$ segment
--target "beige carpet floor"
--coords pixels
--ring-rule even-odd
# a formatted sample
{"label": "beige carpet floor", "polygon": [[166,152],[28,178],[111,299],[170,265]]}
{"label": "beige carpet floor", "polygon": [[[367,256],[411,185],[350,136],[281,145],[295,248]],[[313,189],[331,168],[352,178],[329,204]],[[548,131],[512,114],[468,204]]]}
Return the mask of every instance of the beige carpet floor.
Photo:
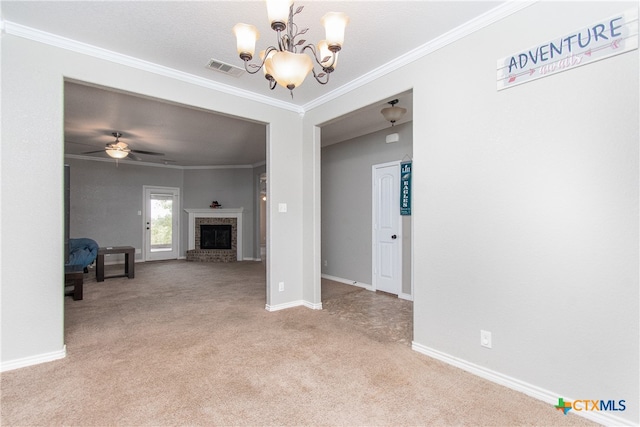
{"label": "beige carpet floor", "polygon": [[[580,417],[562,414],[549,405],[492,383],[412,351],[401,333],[375,333],[344,308],[332,311],[331,290],[327,288],[326,310],[312,310],[301,307],[270,313],[265,310],[265,272],[262,263],[251,262],[214,264],[175,261],[136,264],[136,279],[116,278],[97,283],[91,274],[87,275],[83,302],[65,298],[65,340],[68,355],[65,359],[2,373],[1,424],[11,426],[62,425],[79,426],[252,425],[374,426],[523,425],[593,425]],[[337,298],[354,290],[337,291],[334,285],[333,295]]]}

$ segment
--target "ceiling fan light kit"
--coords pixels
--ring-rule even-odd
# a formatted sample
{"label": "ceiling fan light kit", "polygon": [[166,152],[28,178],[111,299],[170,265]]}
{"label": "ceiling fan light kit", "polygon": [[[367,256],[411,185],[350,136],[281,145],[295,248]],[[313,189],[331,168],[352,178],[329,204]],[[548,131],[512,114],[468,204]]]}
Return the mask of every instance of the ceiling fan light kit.
{"label": "ceiling fan light kit", "polygon": [[[308,74],[312,72],[314,77],[317,82],[324,85],[329,81],[329,75],[336,69],[338,53],[341,49],[344,41],[344,31],[350,19],[342,12],[329,12],[320,20],[325,29],[326,38],[315,45],[306,43],[304,39],[296,40],[297,37],[306,34],[308,27],[300,30],[293,21],[294,16],[302,12],[303,6],[294,9],[293,0],[266,0],[268,17],[271,27],[277,34],[277,47],[271,46],[260,52],[260,65],[249,63],[254,57],[256,41],[260,38],[256,26],[240,23],[236,24],[233,29],[237,42],[237,51],[240,57],[244,62],[245,70],[252,75],[262,69],[272,91],[278,84],[290,90],[293,97],[293,89],[301,85]],[[321,67],[322,71],[317,73],[312,60]]]}
{"label": "ceiling fan light kit", "polygon": [[104,151],[111,157],[117,159],[122,159],[128,156],[130,152],[119,149],[114,149],[108,148]]}
{"label": "ceiling fan light kit", "polygon": [[125,158],[129,155],[130,151],[128,144],[118,141],[122,134],[118,132],[113,132],[112,135],[116,138],[115,143],[107,144],[105,148],[105,152],[111,157],[115,159],[121,159]]}
{"label": "ceiling fan light kit", "polygon": [[127,157],[131,158],[133,160],[139,161],[143,159],[132,153],[136,153],[148,155],[158,155],[163,157],[164,153],[139,150],[132,150],[127,143],[120,141],[119,138],[122,137],[122,133],[116,131],[111,134],[116,138],[114,142],[106,144],[103,150],[92,151],[83,153],[84,154],[90,154],[104,152],[109,156],[117,160],[123,159]]}

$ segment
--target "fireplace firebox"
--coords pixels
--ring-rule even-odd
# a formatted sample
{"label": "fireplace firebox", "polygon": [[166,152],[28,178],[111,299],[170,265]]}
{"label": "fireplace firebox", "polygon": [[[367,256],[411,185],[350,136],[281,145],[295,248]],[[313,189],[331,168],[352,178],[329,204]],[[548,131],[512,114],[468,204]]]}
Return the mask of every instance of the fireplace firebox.
{"label": "fireplace firebox", "polygon": [[232,249],[232,225],[228,224],[200,224],[200,249]]}

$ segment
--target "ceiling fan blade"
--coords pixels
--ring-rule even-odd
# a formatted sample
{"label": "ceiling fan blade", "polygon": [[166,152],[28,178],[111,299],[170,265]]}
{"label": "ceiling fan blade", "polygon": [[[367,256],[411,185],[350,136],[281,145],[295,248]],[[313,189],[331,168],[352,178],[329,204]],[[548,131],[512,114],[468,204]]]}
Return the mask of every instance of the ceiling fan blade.
{"label": "ceiling fan blade", "polygon": [[69,144],[82,145],[88,146],[94,148],[95,148],[95,144],[90,144],[81,142],[77,142],[73,141],[65,140],[65,144]]}
{"label": "ceiling fan blade", "polygon": [[131,152],[130,151],[127,157],[135,161],[141,161],[142,159]]}
{"label": "ceiling fan blade", "polygon": [[106,151],[103,149],[94,151],[80,153],[83,154],[90,154],[99,153],[103,153]]}
{"label": "ceiling fan blade", "polygon": [[140,150],[135,150],[131,149],[130,152],[135,153],[149,155],[159,155],[164,156],[165,154],[163,153],[155,152]]}

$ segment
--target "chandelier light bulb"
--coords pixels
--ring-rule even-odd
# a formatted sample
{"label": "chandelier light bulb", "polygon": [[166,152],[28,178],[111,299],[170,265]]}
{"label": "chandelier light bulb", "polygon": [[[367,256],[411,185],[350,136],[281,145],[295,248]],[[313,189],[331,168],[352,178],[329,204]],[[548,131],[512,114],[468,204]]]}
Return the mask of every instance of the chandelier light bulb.
{"label": "chandelier light bulb", "polygon": [[269,76],[273,77],[272,57],[276,52],[275,50],[271,50],[267,56],[266,60],[265,57],[265,50],[264,50],[260,52],[260,59],[265,62],[264,63],[263,69],[264,75],[268,80]]}
{"label": "chandelier light bulb", "polygon": [[[322,67],[326,69],[328,68],[332,71],[337,67],[338,52],[332,52],[329,48],[329,46],[326,40],[321,40],[317,46]],[[328,58],[325,62],[322,60]]]}
{"label": "chandelier light bulb", "polygon": [[256,27],[248,24],[238,23],[233,27],[233,31],[236,37],[237,43],[237,51],[242,59],[249,58],[245,60],[252,60],[255,50],[255,45],[258,38],[259,40],[259,33]]}
{"label": "chandelier light bulb", "polygon": [[307,55],[293,53],[285,51],[283,52],[276,52],[271,59],[272,70],[274,79],[282,86],[291,90],[301,85],[306,77],[313,67],[312,59]]}
{"label": "chandelier light bulb", "polygon": [[272,29],[279,31],[283,31],[286,27],[287,21],[288,23],[290,9],[293,3],[293,0],[267,0],[266,2],[267,12],[268,18]]}
{"label": "chandelier light bulb", "polygon": [[340,50],[344,42],[344,37],[345,29],[350,20],[347,15],[341,12],[329,12],[322,17],[321,22],[325,29],[326,35],[326,41],[330,48]]}

